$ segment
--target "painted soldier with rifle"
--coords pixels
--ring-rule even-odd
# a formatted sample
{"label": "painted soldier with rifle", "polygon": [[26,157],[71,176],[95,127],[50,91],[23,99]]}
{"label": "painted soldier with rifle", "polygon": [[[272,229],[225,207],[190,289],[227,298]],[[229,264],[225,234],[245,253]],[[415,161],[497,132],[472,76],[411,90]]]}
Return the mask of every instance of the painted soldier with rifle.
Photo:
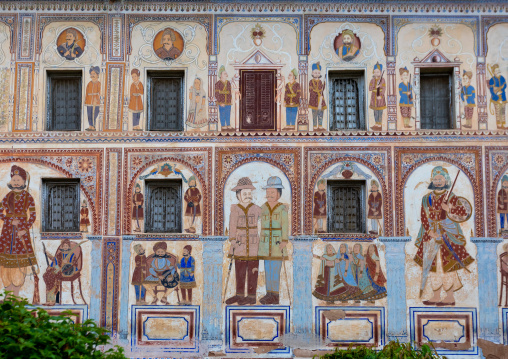
{"label": "painted soldier with rifle", "polygon": [[73,29],[66,29],[66,41],[57,47],[59,54],[68,60],[73,60],[81,56],[84,50],[77,44],[81,40],[77,40],[77,31]]}
{"label": "painted soldier with rifle", "polygon": [[34,276],[34,293],[33,304],[39,304],[40,300],[39,296],[37,260],[35,256],[34,249],[29,232],[36,219],[35,203],[33,198],[28,191],[29,181],[29,175],[23,168],[13,165],[10,172],[11,179],[7,186],[11,190],[3,199],[0,204],[0,218],[3,222],[2,231],[0,237],[0,274],[5,290],[12,291],[14,295],[18,296],[21,288],[25,282],[25,278],[31,269]]}

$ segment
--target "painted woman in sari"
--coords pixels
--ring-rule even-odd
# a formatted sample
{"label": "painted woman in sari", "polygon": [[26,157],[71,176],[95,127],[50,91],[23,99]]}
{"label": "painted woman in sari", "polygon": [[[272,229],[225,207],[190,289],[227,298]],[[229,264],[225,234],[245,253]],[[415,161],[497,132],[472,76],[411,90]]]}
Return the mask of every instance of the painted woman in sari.
{"label": "painted woman in sari", "polygon": [[[456,195],[448,191],[451,187],[451,180],[447,169],[437,165],[432,171],[431,182],[428,188],[432,191],[422,197],[421,212],[421,227],[415,244],[418,249],[414,259],[417,264],[422,267],[422,278],[420,292],[421,297],[429,276],[433,292],[433,296],[429,299],[423,301],[423,305],[433,305],[440,306],[455,305],[454,292],[463,287],[457,272],[461,269],[466,269],[474,260],[466,250],[466,240],[459,223],[453,221],[448,217],[448,213],[462,216],[466,215],[466,210]],[[446,294],[445,298],[441,299],[442,289]]]}
{"label": "painted woman in sari", "polygon": [[313,257],[321,260],[320,269],[313,295],[317,298],[329,302],[333,302],[341,299],[342,294],[348,290],[348,286],[344,284],[339,273],[339,267],[337,257],[338,255],[331,243],[326,245],[325,253],[321,256],[315,255]]}
{"label": "painted woman in sari", "polygon": [[351,267],[355,279],[361,292],[357,295],[349,299],[362,300],[370,300],[370,298],[375,292],[369,280],[366,270],[365,258],[363,255],[363,250],[361,244],[356,243],[353,248]]}
{"label": "painted woman in sari", "polygon": [[382,271],[381,266],[378,250],[375,244],[370,244],[367,251],[366,260],[366,268],[367,276],[369,280],[374,291],[368,300],[373,301],[387,296],[386,283],[387,281],[385,276]]}
{"label": "painted woman in sari", "polygon": [[350,298],[354,297],[360,293],[360,289],[357,287],[357,283],[354,277],[353,272],[350,265],[351,264],[351,260],[348,255],[348,247],[346,243],[342,243],[339,248],[339,254],[338,258],[339,264],[339,269],[340,275],[348,289],[342,296],[341,300],[346,301]]}

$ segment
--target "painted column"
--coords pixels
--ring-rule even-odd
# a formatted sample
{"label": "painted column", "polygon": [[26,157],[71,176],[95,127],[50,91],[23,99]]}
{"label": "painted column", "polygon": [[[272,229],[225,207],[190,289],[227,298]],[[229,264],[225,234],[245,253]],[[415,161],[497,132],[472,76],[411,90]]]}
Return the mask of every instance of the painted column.
{"label": "painted column", "polygon": [[387,302],[387,340],[398,340],[401,342],[408,342],[407,321],[406,292],[405,265],[405,244],[411,241],[411,237],[380,237],[379,240],[385,245],[386,251],[386,255],[387,293],[388,291]]}
{"label": "painted column", "polygon": [[91,241],[92,245],[91,256],[91,285],[90,314],[90,318],[96,321],[97,324],[100,324],[101,320],[101,266],[102,260],[101,256],[102,252],[102,236],[87,236],[87,239]]}
{"label": "painted column", "polygon": [[486,88],[487,86],[485,57],[477,57],[476,78],[477,82],[476,87],[477,102],[478,120],[478,126],[479,130],[484,130],[488,129],[488,116]]}
{"label": "painted column", "polygon": [[497,246],[502,240],[498,238],[482,238],[474,237],[470,239],[476,245],[477,249],[478,280],[479,302],[479,338],[498,343],[502,342],[501,335],[499,328],[499,319],[497,277],[498,268],[497,267]]}
{"label": "painted column", "polygon": [[132,243],[135,239],[135,236],[122,236],[121,261],[121,272],[122,274],[120,280],[121,280],[120,285],[120,298],[119,302],[120,308],[119,322],[118,337],[121,339],[126,339],[128,334],[129,302],[129,287],[130,259],[131,253],[130,248]]}
{"label": "painted column", "polygon": [[203,245],[203,261],[204,287],[202,313],[203,323],[203,333],[202,331],[203,340],[214,341],[218,341],[222,342],[221,324],[222,324],[222,285],[223,244],[227,237],[221,236],[210,236],[201,238]]}
{"label": "painted column", "polygon": [[312,242],[318,238],[314,236],[296,236],[291,238],[293,249],[293,286],[294,290],[292,296],[292,313],[295,334],[304,334],[311,335],[312,329],[313,314],[312,309]]}
{"label": "painted column", "polygon": [[214,131],[218,131],[218,108],[215,99],[215,84],[217,81],[218,66],[217,59],[216,55],[209,56],[208,71],[208,107],[208,128],[210,131],[212,126],[215,127]]}
{"label": "painted column", "polygon": [[308,60],[306,55],[300,55],[298,65],[299,77],[297,81],[300,83],[301,93],[301,99],[298,113],[297,124],[297,131],[300,131],[300,127],[304,131],[309,131],[308,106]]}
{"label": "painted column", "polygon": [[387,111],[388,115],[387,130],[397,130],[397,92],[398,90],[396,86],[396,61],[395,57],[391,57],[387,57],[387,88],[388,92],[387,97]]}

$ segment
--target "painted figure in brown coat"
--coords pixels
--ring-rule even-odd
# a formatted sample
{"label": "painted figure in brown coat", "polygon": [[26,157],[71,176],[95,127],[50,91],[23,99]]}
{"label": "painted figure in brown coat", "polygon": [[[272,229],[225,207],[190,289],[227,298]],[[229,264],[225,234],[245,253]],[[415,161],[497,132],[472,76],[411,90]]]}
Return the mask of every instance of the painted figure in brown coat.
{"label": "painted figure in brown coat", "polygon": [[[239,178],[238,184],[231,190],[236,192],[239,203],[231,206],[229,228],[230,228],[229,237],[231,244],[229,255],[235,260],[236,294],[232,297],[226,300],[226,304],[233,304],[238,303],[239,305],[252,304],[256,304],[256,294],[259,262],[258,259],[259,237],[259,222],[262,208],[252,203],[252,192],[255,188],[248,177]],[[247,296],[244,295],[245,291],[245,283],[247,279]]]}
{"label": "painted figure in brown coat", "polygon": [[201,218],[201,212],[200,203],[202,196],[196,184],[197,182],[195,176],[191,176],[188,181],[189,187],[186,191],[184,196],[184,200],[186,203],[186,207],[184,215],[185,227],[186,227],[185,232],[190,233],[196,233],[196,225],[197,221]]}
{"label": "painted figure in brown coat", "polygon": [[144,211],[143,207],[144,203],[144,197],[141,191],[141,187],[138,182],[135,187],[135,193],[133,194],[132,201],[133,210],[132,211],[132,227],[134,228],[133,232],[141,232],[143,227]]}
{"label": "painted figure in brown coat", "polygon": [[319,190],[314,193],[314,207],[313,211],[314,225],[314,233],[326,233],[326,215],[327,217],[326,208],[326,184],[324,179],[319,180],[317,185]]}
{"label": "painted figure in brown coat", "polygon": [[378,226],[379,222],[382,218],[382,197],[379,191],[379,186],[377,181],[373,180],[372,179],[370,193],[368,199],[368,213],[367,218],[371,220],[371,229],[368,233],[375,234],[379,234],[379,230]]}
{"label": "painted figure in brown coat", "polygon": [[134,251],[136,254],[134,261],[135,261],[135,267],[132,275],[131,284],[135,286],[136,302],[137,305],[141,305],[146,304],[145,300],[145,296],[146,292],[143,282],[147,275],[146,272],[146,259],[145,250],[141,244],[136,244],[134,247]]}
{"label": "painted figure in brown coat", "polygon": [[500,217],[500,235],[504,230],[505,226],[505,222],[508,217],[508,175],[504,175],[501,181],[502,187],[499,191],[497,197],[497,211]]}
{"label": "painted figure in brown coat", "polygon": [[375,125],[371,127],[372,130],[377,131],[382,131],[382,118],[384,109],[386,109],[386,100],[385,96],[386,88],[386,83],[384,77],[383,79],[382,64],[376,63],[375,67],[374,65],[373,76],[369,85],[369,90],[371,93],[371,99],[369,108],[371,108],[374,112],[375,121]]}
{"label": "painted figure in brown coat", "polygon": [[83,200],[82,205],[80,211],[80,231],[83,232],[88,232],[88,226],[90,225],[89,212],[86,200]]}

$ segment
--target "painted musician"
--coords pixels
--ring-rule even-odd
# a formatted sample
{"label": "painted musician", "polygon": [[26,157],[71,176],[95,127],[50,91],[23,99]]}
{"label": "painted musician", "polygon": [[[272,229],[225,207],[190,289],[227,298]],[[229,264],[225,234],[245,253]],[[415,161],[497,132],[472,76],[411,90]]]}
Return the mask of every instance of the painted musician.
{"label": "painted musician", "polygon": [[[225,303],[229,305],[237,303],[240,305],[252,304],[256,304],[256,291],[257,287],[259,262],[258,257],[258,249],[260,240],[258,230],[258,223],[260,219],[261,211],[260,207],[252,203],[252,192],[255,188],[248,177],[239,178],[238,184],[231,190],[236,192],[236,197],[240,203],[231,205],[229,228],[229,239],[231,243],[229,254],[235,261],[236,293],[233,297],[227,299]],[[247,296],[245,296],[245,284],[247,281]]]}
{"label": "painted musician", "polygon": [[161,282],[164,278],[163,274],[169,271],[170,275],[174,276],[176,273],[176,263],[175,258],[167,253],[167,242],[157,242],[153,247],[154,254],[147,259],[147,273],[148,275],[143,283],[146,288],[148,293],[151,294],[153,299],[151,303],[153,305],[157,304],[158,300],[158,293],[162,291],[163,295],[161,299],[161,303],[166,305],[168,304],[167,297],[167,289]]}
{"label": "painted musician", "polygon": [[68,239],[63,239],[54,256],[46,251],[45,254],[50,259],[50,263],[46,271],[43,275],[43,279],[46,285],[46,305],[52,306],[58,303],[62,303],[62,295],[60,291],[62,281],[72,281],[76,279],[81,275],[82,263],[82,253],[81,249],[77,243],[72,242]]}
{"label": "painted musician", "polygon": [[[451,187],[451,182],[449,174],[445,168],[438,166],[432,170],[431,182],[428,188],[432,191],[423,197],[421,207],[421,227],[415,245],[419,248],[413,260],[423,269],[420,295],[423,291],[428,277],[429,277],[434,295],[428,300],[424,300],[423,304],[440,306],[455,305],[454,293],[463,286],[456,271],[465,268],[474,261],[465,248],[466,240],[459,223],[453,221],[446,215],[449,213],[462,216],[466,216],[466,208],[458,202],[458,197],[448,191]],[[441,299],[442,290],[446,294],[445,298]]]}
{"label": "painted musician", "polygon": [[[11,179],[7,186],[11,191],[5,196],[0,204],[0,219],[3,223],[0,239],[0,274],[5,290],[12,291],[14,295],[19,296],[19,292],[24,283],[26,276],[30,269],[37,265],[37,261],[34,253],[34,249],[32,245],[29,231],[36,219],[35,203],[33,198],[26,189],[27,187],[26,183],[28,174],[23,168],[13,165],[10,173]],[[34,291],[38,291],[37,285]]]}

